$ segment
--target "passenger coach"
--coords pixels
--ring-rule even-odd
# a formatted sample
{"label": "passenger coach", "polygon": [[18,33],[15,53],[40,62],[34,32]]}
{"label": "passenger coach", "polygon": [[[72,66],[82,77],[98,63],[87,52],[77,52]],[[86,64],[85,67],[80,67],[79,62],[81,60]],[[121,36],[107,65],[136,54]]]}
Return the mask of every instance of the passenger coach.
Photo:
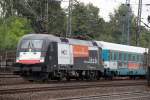
{"label": "passenger coach", "polygon": [[118,44],[112,43],[101,41],[97,41],[97,43],[101,48],[102,46],[102,57],[104,64],[104,68],[110,70],[114,75],[121,76],[129,76],[133,77],[140,76],[145,76],[146,74],[146,66],[143,65],[143,61],[144,53],[149,51],[147,50],[149,49],[145,48],[132,46]]}

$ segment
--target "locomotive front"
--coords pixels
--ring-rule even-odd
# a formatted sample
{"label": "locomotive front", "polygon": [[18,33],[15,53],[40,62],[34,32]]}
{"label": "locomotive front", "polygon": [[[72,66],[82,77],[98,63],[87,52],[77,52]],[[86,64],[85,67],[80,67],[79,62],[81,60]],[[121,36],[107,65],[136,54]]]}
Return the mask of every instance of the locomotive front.
{"label": "locomotive front", "polygon": [[16,59],[16,63],[14,65],[14,73],[19,74],[23,76],[26,76],[33,73],[33,72],[37,72],[42,71],[42,69],[45,64],[45,57],[47,49],[46,41],[45,37],[39,36],[41,35],[29,34],[31,35],[27,35],[22,38],[19,43],[17,48]]}
{"label": "locomotive front", "polygon": [[42,49],[44,40],[37,40],[39,39],[34,40],[30,39],[32,40],[27,39],[29,40],[22,40],[20,45],[19,46],[18,50],[19,49],[17,53],[18,53],[17,56],[16,62],[18,63],[25,64],[32,64],[43,63],[44,61],[44,57],[42,57]]}

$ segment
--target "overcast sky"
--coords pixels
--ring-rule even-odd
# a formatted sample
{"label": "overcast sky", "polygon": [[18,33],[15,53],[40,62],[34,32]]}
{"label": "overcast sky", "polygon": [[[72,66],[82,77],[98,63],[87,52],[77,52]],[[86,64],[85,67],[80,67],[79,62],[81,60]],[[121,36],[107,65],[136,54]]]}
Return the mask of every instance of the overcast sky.
{"label": "overcast sky", "polygon": [[[109,21],[109,13],[113,13],[115,8],[116,10],[121,4],[126,2],[126,0],[76,0],[78,1],[86,3],[84,4],[92,3],[93,5],[98,7],[99,9],[100,7],[100,16],[104,18],[106,20],[104,21]],[[149,23],[147,21],[147,16],[150,15],[150,6],[142,5],[142,18],[144,19],[142,19],[145,23]],[[140,0],[130,0],[131,6],[133,11],[136,16],[137,16],[138,8],[138,1]],[[68,2],[63,2],[62,5],[63,8],[67,8],[68,4]],[[143,0],[143,4],[147,4],[149,3],[150,5],[150,0]]]}

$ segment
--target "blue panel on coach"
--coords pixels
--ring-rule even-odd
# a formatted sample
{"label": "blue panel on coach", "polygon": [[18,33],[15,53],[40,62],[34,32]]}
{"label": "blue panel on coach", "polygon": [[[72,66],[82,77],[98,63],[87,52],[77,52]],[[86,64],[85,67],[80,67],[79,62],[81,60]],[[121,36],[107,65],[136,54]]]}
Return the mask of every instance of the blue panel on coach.
{"label": "blue panel on coach", "polygon": [[102,57],[103,61],[109,61],[109,57],[110,53],[109,50],[102,50]]}

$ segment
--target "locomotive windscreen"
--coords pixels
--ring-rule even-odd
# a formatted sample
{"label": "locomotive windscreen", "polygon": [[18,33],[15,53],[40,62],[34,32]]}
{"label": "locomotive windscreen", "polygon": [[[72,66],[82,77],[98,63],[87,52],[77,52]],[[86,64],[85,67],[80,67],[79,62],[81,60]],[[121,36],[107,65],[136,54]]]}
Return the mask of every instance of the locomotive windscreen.
{"label": "locomotive windscreen", "polygon": [[43,40],[23,40],[21,44],[21,49],[28,49],[26,48],[35,49],[41,49],[42,48]]}

